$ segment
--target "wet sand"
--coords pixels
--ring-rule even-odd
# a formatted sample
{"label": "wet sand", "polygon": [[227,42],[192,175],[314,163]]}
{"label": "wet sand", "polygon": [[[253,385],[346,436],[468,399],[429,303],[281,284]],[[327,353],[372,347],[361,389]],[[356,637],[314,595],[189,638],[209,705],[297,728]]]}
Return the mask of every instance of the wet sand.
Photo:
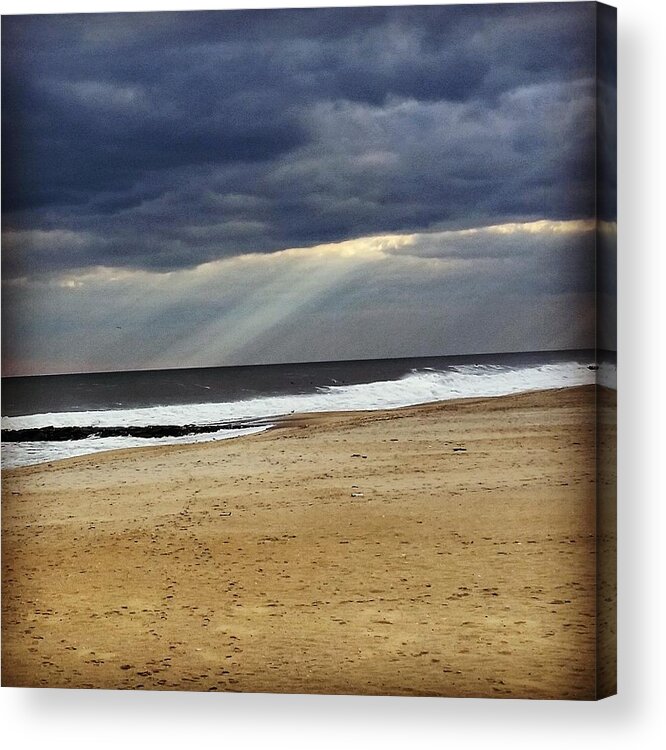
{"label": "wet sand", "polygon": [[2,684],[27,686],[556,698],[589,699],[595,697],[595,395],[592,387],[430,405],[387,412],[319,415],[296,419],[261,435],[214,443],[112,452],[3,472]]}

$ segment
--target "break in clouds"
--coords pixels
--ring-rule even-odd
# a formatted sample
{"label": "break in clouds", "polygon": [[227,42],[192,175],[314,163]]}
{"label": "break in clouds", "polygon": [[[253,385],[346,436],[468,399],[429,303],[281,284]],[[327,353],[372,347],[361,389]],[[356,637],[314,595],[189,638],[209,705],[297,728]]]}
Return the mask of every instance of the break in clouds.
{"label": "break in clouds", "polygon": [[[594,346],[595,214],[595,4],[564,4],[4,17],[3,22],[3,367],[5,374],[585,347]],[[600,211],[611,230],[615,219],[614,187],[609,177]],[[611,97],[615,84],[600,61],[601,90]]]}

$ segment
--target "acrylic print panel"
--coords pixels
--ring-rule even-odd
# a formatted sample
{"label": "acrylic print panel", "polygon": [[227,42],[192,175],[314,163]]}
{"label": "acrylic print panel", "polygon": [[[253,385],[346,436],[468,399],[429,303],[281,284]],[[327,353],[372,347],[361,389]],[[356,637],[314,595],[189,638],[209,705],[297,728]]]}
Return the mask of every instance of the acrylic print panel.
{"label": "acrylic print panel", "polygon": [[605,5],[578,3],[12,16],[3,17],[2,498],[2,683],[10,686],[595,699],[615,690],[615,10]]}

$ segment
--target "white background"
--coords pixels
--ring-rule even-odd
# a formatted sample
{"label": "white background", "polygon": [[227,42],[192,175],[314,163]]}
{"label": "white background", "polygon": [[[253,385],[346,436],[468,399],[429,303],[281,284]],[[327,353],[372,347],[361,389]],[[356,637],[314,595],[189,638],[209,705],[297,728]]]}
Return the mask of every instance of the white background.
{"label": "white background", "polygon": [[[666,688],[664,597],[666,593],[664,482],[662,468],[666,463],[663,434],[664,378],[664,216],[666,212],[664,182],[666,67],[663,3],[646,0],[618,0],[619,11],[620,255],[619,387],[620,453],[619,696],[597,703],[539,702],[535,701],[247,695],[1,689],[0,694],[0,736],[9,748],[68,748],[220,746],[298,748],[379,747],[544,748],[646,748],[666,746]],[[210,2],[198,0],[190,5],[172,0],[98,1],[54,0],[50,2],[0,0],[1,13],[61,12],[299,6],[316,2]],[[332,6],[359,3],[329,2]]]}

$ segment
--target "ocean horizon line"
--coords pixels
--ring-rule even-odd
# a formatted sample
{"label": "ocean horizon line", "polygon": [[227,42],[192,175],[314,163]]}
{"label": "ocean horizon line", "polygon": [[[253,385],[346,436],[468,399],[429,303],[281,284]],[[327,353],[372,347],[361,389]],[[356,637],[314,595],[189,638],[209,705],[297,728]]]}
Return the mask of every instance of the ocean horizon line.
{"label": "ocean horizon line", "polygon": [[367,357],[340,359],[299,360],[279,362],[263,362],[240,364],[205,365],[188,367],[180,367],[176,366],[105,370],[86,370],[63,372],[34,373],[13,375],[0,375],[0,381],[33,378],[53,378],[74,376],[170,372],[184,372],[228,369],[283,367],[313,365],[340,365],[365,362],[397,362],[410,360],[506,356],[535,355],[555,355],[599,353],[616,355],[616,351],[592,347],[580,347],[581,348],[516,350],[504,351],[489,351],[466,353],[415,355],[395,357]]}

